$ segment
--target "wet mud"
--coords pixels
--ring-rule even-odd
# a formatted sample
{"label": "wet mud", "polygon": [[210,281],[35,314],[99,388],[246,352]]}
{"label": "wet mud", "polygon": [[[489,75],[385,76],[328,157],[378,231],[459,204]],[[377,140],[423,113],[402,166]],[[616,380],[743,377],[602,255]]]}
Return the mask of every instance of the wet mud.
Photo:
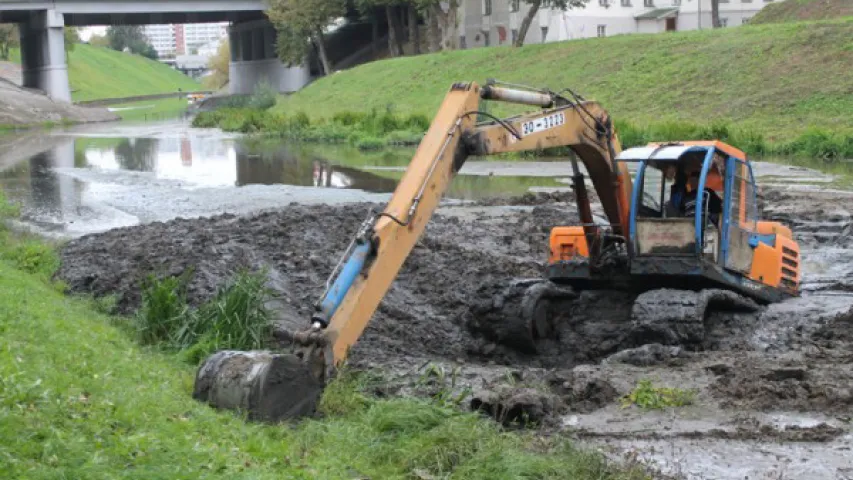
{"label": "wet mud", "polygon": [[[849,422],[853,406],[853,227],[847,205],[853,205],[851,193],[779,186],[762,192],[763,217],[791,225],[800,243],[804,262],[803,297],[765,307],[727,297],[725,293],[703,292],[675,306],[665,292],[652,299],[623,292],[587,291],[559,297],[547,337],[532,344],[513,344],[513,326],[496,326],[502,310],[498,299],[510,283],[540,278],[544,269],[550,228],[578,221],[570,193],[531,194],[516,199],[443,204],[409,258],[350,357],[353,367],[379,369],[384,375],[383,395],[448,395],[509,425],[534,424],[548,432],[561,431],[598,445],[614,457],[645,462],[666,474],[690,478],[760,478],[764,472],[782,472],[771,478],[805,478],[786,466],[806,455],[822,466],[807,478],[846,478],[853,438]],[[62,266],[58,274],[73,292],[116,296],[120,313],[130,314],[139,306],[141,285],[148,275],[180,275],[189,270],[188,300],[196,305],[211,297],[226,278],[243,268],[267,272],[275,297],[278,339],[307,326],[312,306],[339,257],[369,209],[382,207],[377,203],[339,205],[291,205],[283,209],[246,216],[225,215],[123,228],[75,239],[62,249]],[[697,392],[694,406],[651,412],[622,405],[621,398],[633,390],[641,379]],[[702,305],[715,305],[712,315],[695,319],[690,312]],[[667,316],[644,316],[643,308],[667,311]]]}

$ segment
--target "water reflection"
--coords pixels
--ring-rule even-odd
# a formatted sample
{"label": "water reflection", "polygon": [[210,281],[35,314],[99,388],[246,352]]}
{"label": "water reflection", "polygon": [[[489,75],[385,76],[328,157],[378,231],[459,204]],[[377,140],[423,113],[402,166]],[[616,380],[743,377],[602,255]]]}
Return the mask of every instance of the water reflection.
{"label": "water reflection", "polygon": [[[22,205],[23,219],[45,231],[72,234],[136,224],[144,220],[145,211],[122,208],[128,195],[137,195],[143,205],[150,192],[161,193],[160,188],[178,188],[172,194],[179,203],[183,192],[197,189],[239,187],[276,184],[335,189],[354,189],[374,193],[388,193],[394,190],[414,151],[404,149],[366,154],[344,146],[321,146],[287,145],[276,142],[202,136],[191,130],[180,130],[173,134],[135,137],[114,137],[46,136],[44,146],[36,153],[0,171],[0,188],[13,200]],[[557,186],[555,179],[540,177],[459,176],[450,187],[448,197],[470,199],[521,194],[533,186]]]}
{"label": "water reflection", "polygon": [[303,148],[293,148],[281,145],[276,147],[260,146],[256,143],[237,143],[235,147],[237,176],[236,186],[242,186],[256,184],[268,185],[277,184],[331,188],[349,188],[381,193],[394,191],[398,179],[385,177],[348,166],[338,164],[327,158]]}

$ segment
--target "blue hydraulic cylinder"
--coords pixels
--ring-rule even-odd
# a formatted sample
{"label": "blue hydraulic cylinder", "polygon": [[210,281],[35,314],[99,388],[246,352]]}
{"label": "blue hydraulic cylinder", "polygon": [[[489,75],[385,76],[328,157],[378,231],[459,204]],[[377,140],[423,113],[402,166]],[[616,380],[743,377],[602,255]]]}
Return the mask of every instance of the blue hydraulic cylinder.
{"label": "blue hydraulic cylinder", "polygon": [[356,245],[334,282],[318,306],[318,311],[312,317],[312,321],[321,323],[325,328],[347,294],[360,273],[362,272],[371,249],[370,242],[364,241]]}

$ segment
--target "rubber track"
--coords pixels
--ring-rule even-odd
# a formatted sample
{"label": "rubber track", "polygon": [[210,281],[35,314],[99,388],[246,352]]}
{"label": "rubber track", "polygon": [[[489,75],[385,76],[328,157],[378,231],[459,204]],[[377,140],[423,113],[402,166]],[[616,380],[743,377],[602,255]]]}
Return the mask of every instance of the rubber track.
{"label": "rubber track", "polygon": [[728,290],[710,289],[697,292],[671,289],[660,289],[646,292],[638,296],[633,306],[631,314],[632,342],[638,345],[657,343],[668,345],[698,345],[704,341],[706,332],[705,318],[711,310],[754,312],[761,308],[752,300]]}

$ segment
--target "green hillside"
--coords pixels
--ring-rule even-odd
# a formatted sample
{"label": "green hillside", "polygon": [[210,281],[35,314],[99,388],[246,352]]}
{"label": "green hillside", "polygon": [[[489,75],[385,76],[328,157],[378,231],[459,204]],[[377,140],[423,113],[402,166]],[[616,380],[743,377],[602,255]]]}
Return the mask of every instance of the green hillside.
{"label": "green hillside", "polygon": [[751,19],[752,24],[793,22],[797,21],[830,19],[849,16],[853,16],[853,1],[849,0],[786,0],[778,3],[769,4]]}
{"label": "green hillside", "polygon": [[[117,98],[151,94],[175,92],[179,89],[189,91],[201,89],[199,83],[187,76],[163,64],[140,56],[123,53],[108,49],[79,43],[69,55],[69,74],[73,100],[77,101],[92,100],[104,98]],[[13,61],[20,62],[19,53],[13,51]]]}
{"label": "green hillside", "polygon": [[849,72],[853,69],[853,18],[826,22],[766,25],[652,35],[628,35],[527,46],[520,49],[501,47],[467,50],[387,60],[367,64],[319,80],[307,88],[279,101],[278,111],[307,113],[312,117],[329,117],[336,112],[384,109],[391,104],[400,113],[422,113],[432,117],[452,82],[470,80],[482,82],[489,78],[559,89],[569,87],[604,104],[616,118],[643,125],[668,121],[686,121],[703,124],[718,120],[759,132],[771,141],[783,141],[813,125],[835,132],[853,132],[853,124],[849,120],[853,107]]}

